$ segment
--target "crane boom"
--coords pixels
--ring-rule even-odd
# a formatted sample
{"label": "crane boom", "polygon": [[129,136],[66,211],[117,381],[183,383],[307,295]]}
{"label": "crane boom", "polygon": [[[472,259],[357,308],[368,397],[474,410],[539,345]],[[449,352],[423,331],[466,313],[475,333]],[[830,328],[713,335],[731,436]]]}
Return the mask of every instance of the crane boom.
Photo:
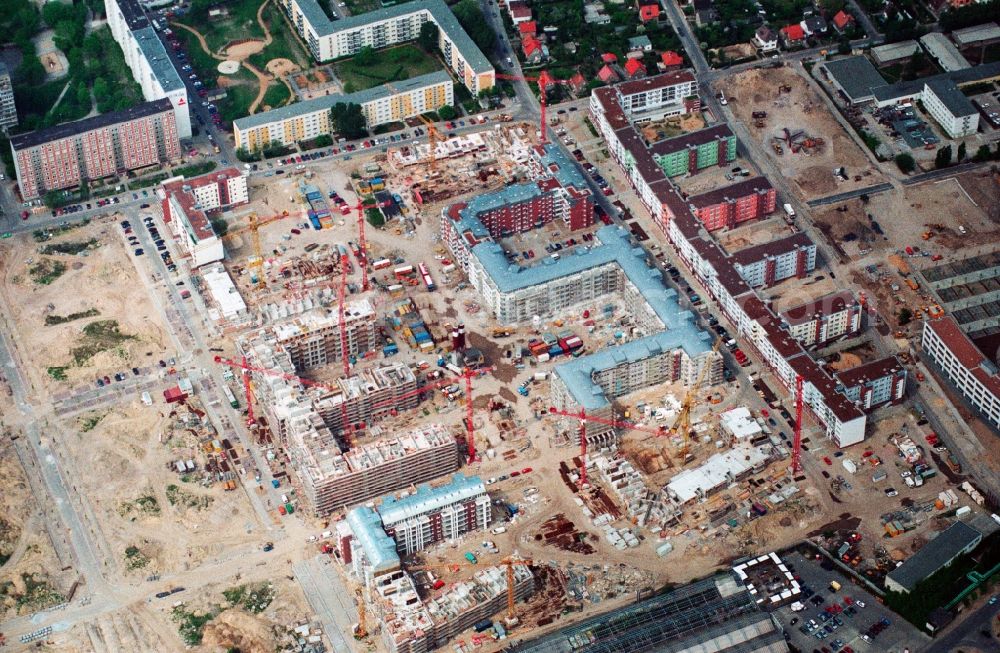
{"label": "crane boom", "polygon": [[796,401],[795,408],[796,412],[793,442],[792,462],[791,467],[793,475],[802,471],[801,458],[801,441],[803,410],[803,390],[804,380],[802,375],[796,375]]}
{"label": "crane boom", "polygon": [[[710,365],[710,361],[706,360],[699,372],[697,377],[686,393],[677,419],[672,429],[675,434],[680,434],[682,438],[682,446],[678,453],[682,460],[689,454],[690,421],[691,413],[696,402],[696,392],[704,380]],[[713,355],[717,353],[722,343],[721,338],[716,340],[712,350]]]}

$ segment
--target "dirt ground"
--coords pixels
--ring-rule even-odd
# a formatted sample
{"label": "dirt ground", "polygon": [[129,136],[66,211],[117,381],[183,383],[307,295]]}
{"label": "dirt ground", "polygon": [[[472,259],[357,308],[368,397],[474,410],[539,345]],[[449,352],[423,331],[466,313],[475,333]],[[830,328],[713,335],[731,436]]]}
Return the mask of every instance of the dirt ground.
{"label": "dirt ground", "polygon": [[[100,474],[82,474],[76,477],[79,489],[89,497],[111,547],[117,553],[121,574],[134,580],[143,578],[151,573],[166,573],[188,569],[208,560],[237,554],[243,544],[260,541],[261,536],[255,532],[256,518],[241,491],[224,491],[219,484],[203,488],[200,473],[178,474],[173,467],[173,461],[194,459],[200,471],[206,462],[198,449],[198,440],[179,420],[186,412],[174,417],[168,414],[169,407],[159,397],[152,407],[137,401],[117,405],[113,411],[83,414],[67,425],[78,435],[63,445],[78,469],[101,470]],[[126,549],[137,546],[139,554],[128,555]]]}
{"label": "dirt ground", "polygon": [[[0,244],[0,291],[11,311],[8,317],[20,342],[20,351],[33,353],[27,370],[35,386],[53,392],[81,383],[91,384],[96,376],[108,375],[173,354],[169,339],[146,292],[115,222],[101,222],[74,229],[43,243],[36,243],[30,235],[16,236]],[[78,254],[41,253],[46,246],[85,244],[92,239],[96,245]],[[46,270],[53,274],[60,268],[65,271],[45,285],[39,275]],[[50,368],[62,368],[63,382],[53,377],[60,372],[46,372]],[[106,321],[117,322],[117,334],[112,324]]]}
{"label": "dirt ground", "polygon": [[4,480],[0,497],[0,562],[0,618],[9,618],[62,602],[64,596],[75,577],[71,572],[63,571],[43,524],[44,516],[31,509],[33,493],[10,441],[5,436],[0,445],[0,478]]}
{"label": "dirt ground", "polygon": [[753,171],[754,169],[749,161],[739,155],[735,160],[723,166],[714,166],[699,171],[695,174],[677,177],[671,179],[685,194],[694,195],[703,193],[740,182],[746,180],[742,177],[732,176],[731,168],[739,167]]}
{"label": "dirt ground", "polygon": [[266,70],[277,78],[281,78],[285,76],[299,71],[300,69],[298,65],[290,60],[288,59],[281,58],[277,59],[271,59],[266,65]]}
{"label": "dirt ground", "polygon": [[[751,70],[736,74],[727,79],[726,91],[732,110],[775,160],[783,175],[796,183],[801,197],[808,200],[883,182],[884,178],[831,114],[815,90],[794,69],[784,67],[776,69]],[[808,152],[793,153],[786,143],[775,140],[774,136],[783,134],[785,127],[793,133],[803,131],[805,136],[823,139],[824,145]],[[768,115],[763,127],[757,127],[751,113],[756,111],[766,111]],[[842,182],[833,176],[833,169],[845,166],[850,179]],[[785,152],[779,156],[772,148],[772,144],[780,144]],[[782,86],[792,87],[790,92],[780,92]]]}

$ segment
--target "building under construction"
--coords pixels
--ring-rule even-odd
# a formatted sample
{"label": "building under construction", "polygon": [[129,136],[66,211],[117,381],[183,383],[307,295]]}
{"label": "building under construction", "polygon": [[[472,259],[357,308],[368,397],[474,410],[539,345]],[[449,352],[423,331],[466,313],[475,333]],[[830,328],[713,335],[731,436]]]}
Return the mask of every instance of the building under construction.
{"label": "building under construction", "polygon": [[[381,629],[382,642],[390,653],[422,653],[439,648],[484,619],[489,619],[506,608],[508,596],[506,567],[487,567],[477,572],[471,580],[460,581],[443,589],[425,603],[421,601],[411,576],[401,569],[375,578],[371,584],[372,605]],[[514,600],[519,601],[525,599],[534,591],[534,577],[527,565],[517,564],[512,566],[514,577]]]}
{"label": "building under construction", "polygon": [[[296,370],[302,371],[327,365],[339,360],[341,356],[341,329],[338,311],[334,309],[318,308],[271,327],[275,341],[287,351]],[[373,348],[376,343],[375,327],[376,314],[371,304],[365,299],[345,305],[345,334],[347,349],[350,356],[357,358]]]}
{"label": "building under construction", "polygon": [[[323,426],[317,415],[313,413],[319,424],[294,435],[298,441],[290,444],[292,459],[298,470],[306,497],[317,515],[324,516],[336,510],[346,508],[418,483],[423,483],[455,471],[459,465],[458,447],[454,436],[440,424],[425,426],[393,438],[366,444],[342,453],[331,439],[324,443],[322,436]],[[309,440],[313,433],[320,434],[315,442]]]}
{"label": "building under construction", "polygon": [[304,383],[297,375],[298,371],[289,352],[272,333],[265,332],[251,339],[240,341],[237,346],[253,368],[271,370],[267,373],[255,371],[252,375],[254,395],[273,432],[284,442],[289,442],[289,422],[294,419],[301,419],[309,413],[316,413],[320,422],[334,433],[340,433],[344,416],[353,428],[361,428],[397,411],[413,408],[419,401],[416,377],[411,369],[403,363],[384,363],[349,377],[337,379],[333,384]]}

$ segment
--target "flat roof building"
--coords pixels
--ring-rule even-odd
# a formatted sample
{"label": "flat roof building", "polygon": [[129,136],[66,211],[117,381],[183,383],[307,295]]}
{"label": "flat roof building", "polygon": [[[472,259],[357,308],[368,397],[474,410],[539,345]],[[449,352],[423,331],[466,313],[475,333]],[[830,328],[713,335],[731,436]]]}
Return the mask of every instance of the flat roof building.
{"label": "flat roof building", "polygon": [[1000,374],[995,363],[983,354],[973,342],[961,329],[951,315],[924,322],[922,341],[923,352],[941,371],[945,377],[959,392],[986,420],[994,430],[1000,430]]}
{"label": "flat roof building", "polygon": [[947,72],[955,71],[970,68],[970,64],[952,42],[943,34],[939,32],[930,32],[920,37],[919,41],[928,54]]}
{"label": "flat roof building", "polygon": [[959,48],[988,45],[993,43],[1000,42],[1000,26],[995,22],[990,22],[975,26],[956,30],[952,32],[952,38]]}
{"label": "flat roof building", "polygon": [[891,591],[906,593],[910,593],[923,581],[942,569],[952,564],[956,558],[975,549],[982,540],[983,534],[974,528],[960,521],[956,521],[926,544],[918,551],[889,573],[885,580],[886,588]]}
{"label": "flat roof building", "polygon": [[161,186],[164,219],[191,257],[192,264],[196,267],[223,260],[225,254],[222,241],[215,233],[210,216],[232,207],[249,203],[247,177],[235,168],[230,168],[189,179],[182,177],[166,180]]}
{"label": "flat roof building", "polygon": [[133,79],[139,84],[145,100],[150,101],[167,98],[173,107],[179,137],[185,139],[192,135],[187,89],[175,66],[151,24],[138,0],[105,0],[105,12],[112,35],[121,48],[126,62],[132,73]]}
{"label": "flat roof building", "polygon": [[871,50],[872,59],[880,66],[888,66],[911,58],[920,50],[920,46],[917,40],[909,40],[873,47]]}
{"label": "flat roof building", "polygon": [[922,95],[922,100],[927,110],[951,138],[959,138],[975,134],[978,130],[979,118],[979,113],[969,100],[950,79],[935,79],[926,81]]}
{"label": "flat roof building", "polygon": [[0,62],[0,129],[5,131],[11,127],[17,125],[18,121],[15,100],[11,78],[9,70],[4,62]]}
{"label": "flat roof building", "polygon": [[551,633],[509,646],[510,653],[597,653],[605,651],[627,651],[631,653],[651,653],[663,651],[712,651],[716,653],[788,653],[782,630],[770,614],[762,611],[748,590],[730,574],[718,574],[606,613],[599,614]]}
{"label": "flat roof building", "polygon": [[11,137],[10,141],[20,192],[25,200],[35,199],[50,191],[74,188],[85,182],[114,176],[175,161],[181,157],[179,137],[172,105],[168,99],[160,99],[120,111],[112,112]]}

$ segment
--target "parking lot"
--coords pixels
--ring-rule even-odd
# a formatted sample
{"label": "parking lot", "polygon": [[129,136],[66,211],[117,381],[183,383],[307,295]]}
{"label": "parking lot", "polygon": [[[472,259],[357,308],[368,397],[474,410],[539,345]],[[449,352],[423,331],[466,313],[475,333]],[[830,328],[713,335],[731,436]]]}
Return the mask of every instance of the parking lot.
{"label": "parking lot", "polygon": [[[827,571],[816,561],[808,560],[798,553],[788,553],[781,558],[793,568],[803,586],[815,593],[800,601],[807,607],[795,613],[789,604],[775,611],[775,616],[789,635],[791,643],[804,652],[834,653],[838,651],[851,652],[901,653],[905,649],[912,651],[921,650],[931,639],[880,604],[877,598],[835,570]],[[841,589],[834,593],[830,587],[831,580],[841,584]],[[881,623],[881,632],[873,633],[872,626]]]}

